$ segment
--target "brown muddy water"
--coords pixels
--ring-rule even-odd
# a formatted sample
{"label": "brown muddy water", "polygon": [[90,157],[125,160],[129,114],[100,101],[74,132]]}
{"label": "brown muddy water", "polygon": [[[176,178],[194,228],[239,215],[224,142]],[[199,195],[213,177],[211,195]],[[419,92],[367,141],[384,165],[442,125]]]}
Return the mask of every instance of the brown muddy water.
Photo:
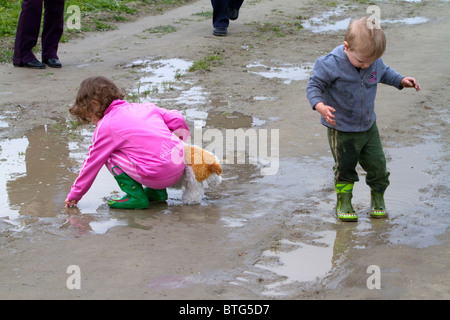
{"label": "brown muddy water", "polygon": [[[262,119],[236,111],[228,112],[209,110],[204,104],[227,106],[227,99],[211,101],[203,88],[185,82],[174,80],[175,75],[184,73],[191,63],[179,59],[165,60],[151,59],[128,64],[123,68],[137,68],[142,76],[134,91],[136,101],[154,101],[161,106],[177,105],[185,115],[193,134],[192,141],[219,153],[224,167],[224,182],[215,190],[208,189],[201,205],[185,206],[181,204],[181,186],[169,188],[169,199],[166,204],[157,204],[145,210],[135,211],[110,210],[106,204],[107,198],[121,192],[109,172],[102,168],[92,187],[75,209],[64,209],[64,200],[87,152],[94,128],[90,126],[73,128],[69,119],[49,119],[49,124],[31,129],[23,138],[11,139],[4,138],[0,142],[0,226],[2,231],[29,235],[43,231],[61,237],[90,234],[102,235],[117,227],[151,230],[152,219],[167,215],[180,222],[210,224],[224,229],[232,241],[246,241],[245,235],[261,228],[279,227],[267,248],[254,258],[254,262],[235,276],[222,279],[230,285],[246,288],[263,297],[289,297],[299,283],[319,282],[331,276],[347,253],[344,247],[349,238],[353,239],[353,248],[361,250],[375,243],[411,246],[417,248],[426,248],[440,243],[439,236],[445,233],[450,221],[446,191],[449,186],[449,167],[434,161],[448,155],[448,151],[435,141],[433,136],[424,137],[424,142],[411,146],[390,146],[385,149],[391,174],[391,184],[385,196],[390,215],[387,219],[375,220],[369,218],[369,190],[364,181],[364,172],[359,169],[361,181],[355,185],[354,206],[361,216],[357,224],[349,224],[350,232],[334,215],[335,195],[330,177],[332,160],[328,152],[299,157],[280,157],[278,132],[274,129],[263,129],[266,125],[276,121],[277,117]],[[263,77],[278,77],[284,81],[295,81],[302,78],[310,66],[285,66],[281,69],[263,67],[264,73],[254,70],[262,64],[255,63],[247,66],[249,70]],[[198,279],[168,275],[148,284],[148,288],[156,290],[184,288]],[[226,141],[229,132],[245,134],[244,144]],[[2,113],[0,128],[9,128],[7,119],[13,113]],[[270,96],[250,97],[254,100],[274,99]],[[432,197],[428,189],[431,184],[435,185]],[[264,148],[251,149],[255,144]],[[205,283],[213,280],[201,279]]]}

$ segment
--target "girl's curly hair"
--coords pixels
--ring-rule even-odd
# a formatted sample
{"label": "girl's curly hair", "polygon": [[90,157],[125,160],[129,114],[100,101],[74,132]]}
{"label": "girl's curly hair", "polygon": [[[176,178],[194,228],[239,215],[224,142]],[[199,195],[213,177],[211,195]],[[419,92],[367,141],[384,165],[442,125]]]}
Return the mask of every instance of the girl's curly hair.
{"label": "girl's curly hair", "polygon": [[[101,76],[87,78],[82,81],[79,88],[75,102],[69,111],[80,123],[91,123],[91,117],[94,115],[100,119],[103,117],[105,111],[114,100],[118,99],[123,100],[125,96],[125,92],[123,89],[119,89],[113,82],[106,78]],[[99,107],[97,109],[91,101],[96,101]]]}

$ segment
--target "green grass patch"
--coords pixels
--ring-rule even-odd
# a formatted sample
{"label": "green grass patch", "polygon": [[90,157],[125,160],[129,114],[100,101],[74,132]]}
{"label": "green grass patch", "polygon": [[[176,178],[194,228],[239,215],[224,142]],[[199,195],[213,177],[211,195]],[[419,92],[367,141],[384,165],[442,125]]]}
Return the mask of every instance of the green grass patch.
{"label": "green grass patch", "polygon": [[176,28],[174,26],[170,25],[161,25],[159,26],[143,30],[148,33],[153,34],[162,35],[174,32],[176,31]]}
{"label": "green grass patch", "polygon": [[294,34],[303,29],[302,24],[298,21],[281,21],[276,23],[266,22],[262,23],[258,22],[253,22],[248,25],[256,26],[256,31],[255,36],[267,36],[284,37],[288,35]]}
{"label": "green grass patch", "polygon": [[212,19],[213,15],[213,11],[203,11],[195,13],[194,13],[191,15],[201,17],[207,19]]}
{"label": "green grass patch", "polygon": [[210,71],[213,66],[222,64],[222,57],[216,54],[212,54],[205,57],[196,61],[194,61],[190,68],[188,70],[189,72],[200,71]]}

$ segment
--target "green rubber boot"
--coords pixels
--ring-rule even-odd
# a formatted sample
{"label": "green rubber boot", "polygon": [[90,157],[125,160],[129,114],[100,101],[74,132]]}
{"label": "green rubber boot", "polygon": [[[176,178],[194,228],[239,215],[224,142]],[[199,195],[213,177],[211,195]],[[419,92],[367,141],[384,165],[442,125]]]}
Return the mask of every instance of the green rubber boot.
{"label": "green rubber boot", "polygon": [[383,193],[381,193],[377,192],[372,189],[371,190],[371,209],[370,216],[374,218],[381,218],[386,217],[387,213],[386,212],[386,208],[384,200]]}
{"label": "green rubber boot", "polygon": [[116,166],[112,168],[112,172],[118,184],[122,191],[123,191],[127,194],[119,199],[112,199],[108,201],[109,208],[124,209],[146,209],[149,205],[149,201],[146,194],[143,189],[142,185],[134,180],[130,177],[123,171],[120,175],[114,174],[114,168],[120,168]]}
{"label": "green rubber boot", "polygon": [[152,202],[165,202],[168,198],[168,196],[167,189],[152,189],[148,187],[145,187],[144,190],[149,201]]}
{"label": "green rubber boot", "polygon": [[355,222],[359,219],[353,208],[351,202],[352,197],[353,183],[336,183],[335,188],[336,188],[337,196],[336,214],[341,221],[348,222]]}

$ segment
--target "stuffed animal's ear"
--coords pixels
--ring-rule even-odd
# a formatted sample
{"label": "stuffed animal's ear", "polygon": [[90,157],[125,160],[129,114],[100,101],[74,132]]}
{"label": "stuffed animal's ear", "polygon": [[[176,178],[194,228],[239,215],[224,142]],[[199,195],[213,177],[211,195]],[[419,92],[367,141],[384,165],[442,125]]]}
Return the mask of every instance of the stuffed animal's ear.
{"label": "stuffed animal's ear", "polygon": [[215,162],[216,163],[213,163],[209,165],[208,166],[210,172],[215,173],[220,176],[222,174],[223,170],[220,164]]}

